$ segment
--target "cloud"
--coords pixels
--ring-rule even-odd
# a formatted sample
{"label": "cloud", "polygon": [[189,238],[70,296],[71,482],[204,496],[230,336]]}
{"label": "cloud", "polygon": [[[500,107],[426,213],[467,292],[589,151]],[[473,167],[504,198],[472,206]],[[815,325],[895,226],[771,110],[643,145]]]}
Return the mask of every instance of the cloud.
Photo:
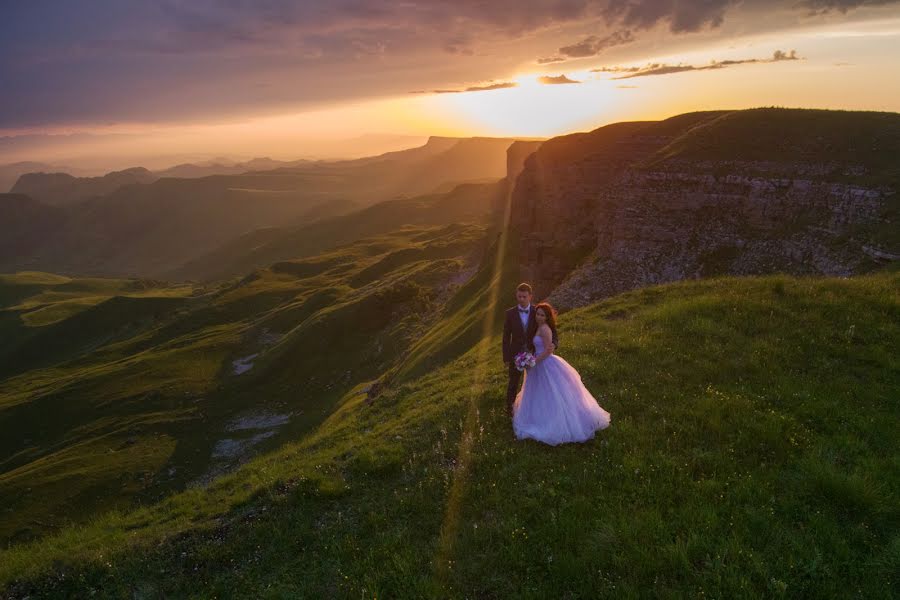
{"label": "cloud", "polygon": [[[773,57],[767,62],[775,62],[785,60],[798,60],[801,58],[796,55],[796,50],[791,50],[789,54],[781,50],[777,50],[773,52]],[[747,62],[753,62],[752,58],[751,60]]]}
{"label": "cloud", "polygon": [[[599,73],[606,72],[610,73],[629,72],[635,72],[640,71],[643,67],[632,67],[610,66],[604,66],[596,68],[590,70],[590,72],[595,73]],[[653,63],[653,66],[658,66],[658,63]]]}
{"label": "cloud", "polygon": [[587,57],[595,56],[609,48],[633,42],[636,38],[634,31],[650,29],[660,23],[667,24],[670,31],[677,34],[699,31],[705,27],[718,28],[724,21],[725,12],[733,6],[739,4],[741,0],[701,0],[693,2],[662,0],[634,0],[627,2],[611,0],[600,11],[600,16],[608,27],[619,27],[614,32],[604,36],[592,35],[570,45],[559,47],[557,56],[536,59],[539,64],[543,64]]}
{"label": "cloud", "polygon": [[883,6],[898,3],[898,0],[803,0],[797,5],[807,7],[811,14],[819,14],[837,11],[845,14],[851,10],[866,6]]}
{"label": "cloud", "polygon": [[594,56],[598,55],[608,48],[633,42],[635,38],[633,34],[630,30],[620,30],[606,36],[600,37],[592,35],[575,44],[567,46],[561,47],[557,50],[564,56],[551,57],[538,59],[538,64],[544,64],[554,62],[560,62],[572,58],[580,58]]}
{"label": "cloud", "polygon": [[429,93],[438,94],[457,93],[470,92],[487,91],[517,87],[519,85],[515,82],[500,82],[477,86],[473,86],[457,89],[437,89],[429,91],[424,90],[420,90],[409,92],[415,94],[420,94]]}
{"label": "cloud", "polygon": [[333,102],[387,96],[418,87],[436,88],[463,77],[491,78],[510,71],[512,65],[530,57],[526,39],[542,30],[570,25],[597,13],[598,2],[587,0],[497,0],[490,2],[466,0],[451,3],[441,0],[335,0],[328,2],[285,0],[156,0],[116,0],[113,11],[108,0],[55,3],[49,17],[46,8],[35,3],[4,4],[4,23],[16,23],[0,35],[0,76],[5,93],[0,94],[0,129],[128,122],[144,123],[203,120],[276,111],[296,111]]}
{"label": "cloud", "polygon": [[569,84],[575,84],[583,82],[568,78],[565,74],[563,74],[556,76],[542,76],[538,78],[538,82],[542,84],[548,85]]}
{"label": "cloud", "polygon": [[786,61],[802,60],[793,49],[788,52],[780,50],[775,50],[769,59],[755,59],[757,58],[735,60],[731,59],[719,61],[713,60],[710,64],[697,66],[680,64],[672,65],[661,63],[651,63],[641,67],[630,67],[608,66],[591,69],[591,72],[626,73],[626,74],[611,79],[625,79],[653,75],[662,75],[690,71],[716,70],[736,65],[754,63],[770,63]]}
{"label": "cloud", "polygon": [[790,2],[730,0],[456,0],[334,0],[327,2],[292,0],[115,0],[83,0],[51,3],[52,11],[39,2],[4,2],[4,27],[0,42],[0,78],[5,88],[0,97],[0,128],[92,125],[127,122],[147,123],[203,120],[305,109],[333,102],[388,96],[410,89],[444,88],[448,82],[505,78],[526,60],[534,60],[536,39],[550,40],[549,48],[559,48],[537,60],[544,65],[597,55],[640,38],[644,31],[657,26],[679,34],[720,27],[739,3],[757,10],[803,11],[844,13],[860,7],[891,4],[897,0],[794,0]]}
{"label": "cloud", "polygon": [[[702,0],[688,1],[666,0],[631,0],[627,2],[615,0],[609,0],[599,10],[599,15],[606,26],[617,29],[612,33],[605,36],[592,35],[568,46],[560,47],[556,56],[536,59],[539,65],[598,55],[605,49],[635,41],[635,32],[650,29],[660,25],[667,26],[672,34],[683,34],[718,28],[724,23],[728,11],[741,4],[751,4],[740,0]],[[843,13],[866,6],[882,6],[900,3],[900,0],[796,0],[788,6],[775,0],[753,2],[754,7],[776,9],[793,9],[806,8],[808,13],[812,15],[837,11]]]}
{"label": "cloud", "polygon": [[602,14],[608,23],[617,23],[633,29],[648,29],[665,22],[673,33],[681,33],[698,31],[706,27],[715,28],[722,24],[727,10],[740,3],[740,0],[700,0],[692,2],[659,0],[634,0],[630,2],[609,2]]}

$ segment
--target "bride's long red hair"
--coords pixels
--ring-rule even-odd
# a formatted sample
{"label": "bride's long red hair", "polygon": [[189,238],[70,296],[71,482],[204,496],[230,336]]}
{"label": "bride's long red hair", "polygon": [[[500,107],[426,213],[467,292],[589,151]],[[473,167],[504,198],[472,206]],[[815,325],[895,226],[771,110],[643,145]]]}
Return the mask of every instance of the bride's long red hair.
{"label": "bride's long red hair", "polygon": [[535,307],[535,314],[537,310],[542,310],[546,316],[546,321],[547,325],[551,328],[551,331],[556,331],[556,318],[557,314],[555,309],[547,302],[540,302]]}

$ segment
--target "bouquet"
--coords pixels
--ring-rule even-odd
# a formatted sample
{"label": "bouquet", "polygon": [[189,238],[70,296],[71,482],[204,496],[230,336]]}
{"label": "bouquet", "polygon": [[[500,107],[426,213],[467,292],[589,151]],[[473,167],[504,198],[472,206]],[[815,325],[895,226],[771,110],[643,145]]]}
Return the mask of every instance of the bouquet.
{"label": "bouquet", "polygon": [[519,371],[523,371],[527,368],[534,367],[536,363],[534,355],[529,352],[521,352],[515,356],[515,366]]}

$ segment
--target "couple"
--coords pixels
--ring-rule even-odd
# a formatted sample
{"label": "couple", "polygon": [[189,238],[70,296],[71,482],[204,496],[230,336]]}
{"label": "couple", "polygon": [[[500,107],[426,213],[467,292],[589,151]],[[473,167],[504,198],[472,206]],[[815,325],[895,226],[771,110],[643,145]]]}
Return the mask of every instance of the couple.
{"label": "couple", "polygon": [[[503,335],[503,358],[509,368],[509,381],[507,391],[507,411],[512,416],[514,433],[518,439],[530,438],[552,445],[568,442],[583,442],[593,437],[596,431],[608,427],[611,415],[601,407],[583,384],[580,375],[568,362],[552,353],[558,345],[554,308],[547,303],[532,304],[532,288],[528,283],[521,283],[516,290],[517,305],[506,312]],[[515,357],[518,353],[527,351],[534,355],[536,364],[525,371],[522,392],[516,393],[524,372],[517,370]]]}

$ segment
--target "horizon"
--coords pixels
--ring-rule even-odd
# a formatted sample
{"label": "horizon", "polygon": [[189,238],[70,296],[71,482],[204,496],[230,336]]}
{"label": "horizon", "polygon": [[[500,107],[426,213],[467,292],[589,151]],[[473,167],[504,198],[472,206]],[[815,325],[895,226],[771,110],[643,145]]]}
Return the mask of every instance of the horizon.
{"label": "horizon", "polygon": [[900,82],[883,74],[898,71],[900,60],[892,50],[900,33],[899,2],[807,0],[789,5],[770,1],[752,6],[728,1],[669,7],[643,0],[627,8],[589,1],[563,6],[542,2],[529,6],[460,6],[454,12],[436,3],[396,4],[318,7],[278,2],[262,7],[236,7],[212,3],[202,5],[87,2],[77,9],[63,5],[44,15],[36,5],[14,6],[4,40],[0,74],[16,91],[0,100],[0,164],[33,161],[99,173],[142,165],[152,170],[224,156],[237,162],[263,156],[278,160],[357,158],[421,145],[429,136],[547,138],[624,121],[659,120],[687,112],[765,107],[900,112]]}
{"label": "horizon", "polygon": [[[664,116],[658,119],[630,119],[605,123],[589,130],[566,131],[554,136],[495,136],[487,135],[455,136],[451,135],[393,136],[385,134],[382,138],[393,138],[370,152],[349,150],[345,153],[290,155],[280,156],[207,152],[184,155],[167,155],[147,158],[140,164],[127,160],[108,166],[106,158],[94,166],[80,161],[58,161],[54,164],[35,159],[28,159],[7,163],[0,163],[0,168],[28,163],[62,169],[70,168],[66,173],[78,177],[96,177],[111,173],[143,168],[151,172],[159,172],[182,166],[233,166],[254,161],[268,160],[287,163],[292,162],[336,162],[366,158],[423,147],[433,138],[462,140],[471,139],[508,139],[516,141],[545,141],[558,137],[580,133],[588,133],[615,123],[630,122],[660,122],[676,116],[697,112],[726,112],[746,110],[776,109],[781,110],[818,110],[838,112],[874,112],[894,113],[898,111],[796,107],[771,105],[773,106],[754,106],[737,109],[726,108],[689,111]],[[48,171],[29,171],[37,173],[59,172],[52,169]],[[368,137],[364,134],[357,139]]]}

